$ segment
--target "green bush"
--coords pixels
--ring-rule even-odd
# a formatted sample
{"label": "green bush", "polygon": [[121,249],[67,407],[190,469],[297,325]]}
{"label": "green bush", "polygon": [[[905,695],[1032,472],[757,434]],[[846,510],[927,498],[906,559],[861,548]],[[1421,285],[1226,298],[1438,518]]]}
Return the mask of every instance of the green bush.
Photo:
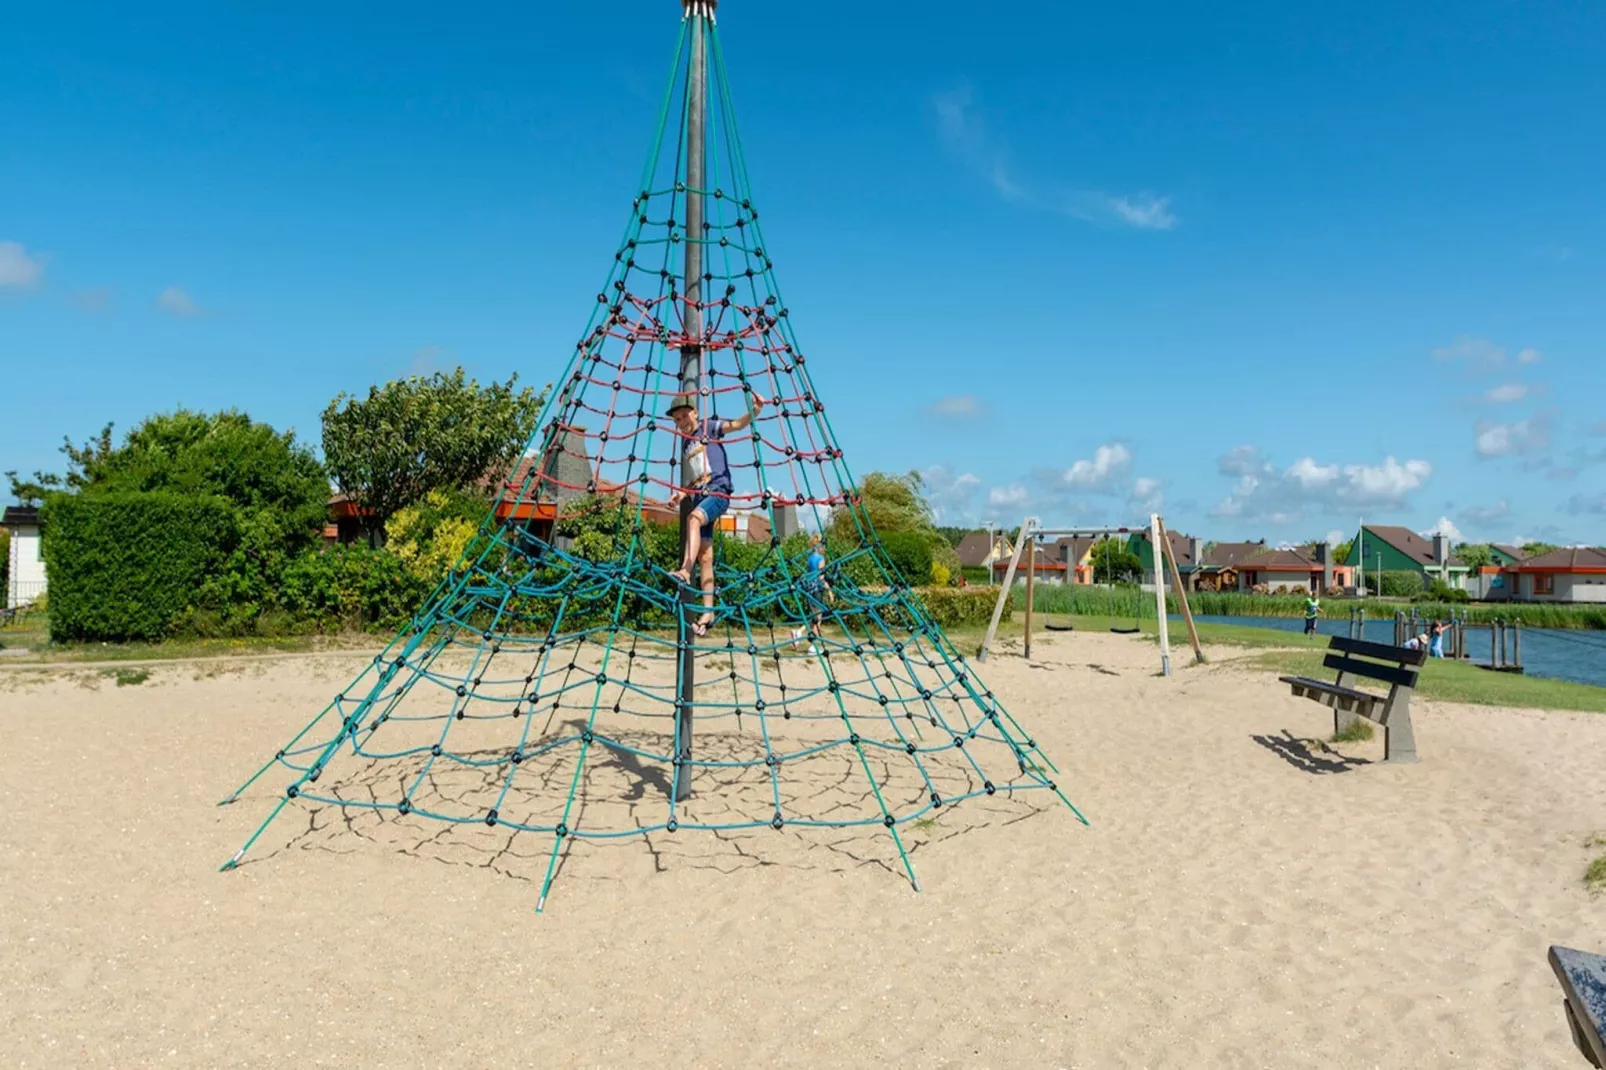
{"label": "green bush", "polygon": [[398,627],[409,619],[429,593],[431,587],[389,551],[358,545],[350,545],[302,554],[285,569],[278,601],[294,620],[311,624],[324,631]]}
{"label": "green bush", "polygon": [[945,587],[923,587],[916,592],[930,619],[944,629],[983,627],[989,622],[996,600],[996,589],[969,587],[961,589]]}
{"label": "green bush", "polygon": [[932,556],[929,542],[923,534],[918,532],[900,532],[894,531],[881,536],[881,543],[887,557],[904,582],[911,586],[921,586],[929,583],[932,570]]}
{"label": "green bush", "polygon": [[1412,602],[1464,603],[1471,601],[1470,593],[1462,589],[1452,587],[1441,580],[1434,580],[1428,590],[1412,596]]}
{"label": "green bush", "polygon": [[1374,573],[1368,574],[1363,578],[1369,592],[1385,597],[1410,599],[1424,591],[1424,574],[1414,571],[1385,571],[1381,577],[1381,586],[1379,590],[1379,577]]}
{"label": "green bush", "polygon": [[240,538],[234,508],[218,496],[151,492],[58,494],[47,499],[42,518],[44,554],[50,582],[49,625],[52,640],[153,640],[167,636],[174,620],[191,607],[203,587],[228,561]]}

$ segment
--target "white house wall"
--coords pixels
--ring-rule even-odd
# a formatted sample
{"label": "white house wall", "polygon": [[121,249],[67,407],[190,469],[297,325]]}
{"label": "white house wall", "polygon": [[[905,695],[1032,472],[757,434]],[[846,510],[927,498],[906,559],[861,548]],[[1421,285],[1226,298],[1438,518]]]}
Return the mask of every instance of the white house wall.
{"label": "white house wall", "polygon": [[11,529],[11,538],[9,552],[9,577],[6,608],[17,608],[35,600],[46,591],[46,575],[42,552],[39,528],[32,526],[19,526]]}

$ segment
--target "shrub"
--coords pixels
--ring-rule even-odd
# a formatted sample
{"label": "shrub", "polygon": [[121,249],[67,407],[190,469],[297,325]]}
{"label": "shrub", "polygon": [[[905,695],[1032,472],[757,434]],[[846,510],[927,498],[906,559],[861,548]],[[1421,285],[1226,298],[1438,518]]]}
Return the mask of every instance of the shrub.
{"label": "shrub", "polygon": [[489,505],[483,498],[460,492],[433,490],[419,502],[400,510],[391,517],[386,527],[386,548],[396,555],[414,574],[431,584],[439,581],[462,557],[489,512]]}
{"label": "shrub", "polygon": [[1379,589],[1379,579],[1376,573],[1367,574],[1363,581],[1370,592],[1386,597],[1403,598],[1412,598],[1423,591],[1423,574],[1415,571],[1385,571],[1381,577],[1381,589]]}
{"label": "shrub", "polygon": [[921,588],[915,593],[932,622],[945,629],[985,626],[989,622],[996,600],[996,592],[983,587],[960,589],[934,586]]}
{"label": "shrub", "polygon": [[892,532],[881,536],[881,544],[891,564],[905,583],[911,586],[922,586],[930,582],[932,575],[932,558],[930,544],[923,534],[915,532]]}
{"label": "shrub", "polygon": [[370,627],[393,628],[402,625],[417,609],[432,586],[408,569],[398,557],[387,551],[359,545],[350,545],[302,554],[285,569],[279,602],[296,620],[324,630],[363,629]]}
{"label": "shrub", "polygon": [[155,640],[167,635],[174,620],[196,602],[204,586],[223,569],[240,538],[235,511],[226,500],[214,496],[151,492],[59,494],[48,499],[43,513],[44,552],[50,583],[49,626],[52,640]]}
{"label": "shrub", "polygon": [[931,584],[936,587],[945,587],[950,585],[952,574],[948,567],[938,562],[934,562],[931,568]]}

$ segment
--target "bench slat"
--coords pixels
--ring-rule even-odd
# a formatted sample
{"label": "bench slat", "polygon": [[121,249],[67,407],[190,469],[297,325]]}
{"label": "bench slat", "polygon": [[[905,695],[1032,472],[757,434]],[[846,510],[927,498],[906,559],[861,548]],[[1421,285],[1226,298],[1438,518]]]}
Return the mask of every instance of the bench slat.
{"label": "bench slat", "polygon": [[1423,650],[1411,650],[1401,647],[1338,636],[1334,636],[1329,643],[1329,649],[1343,651],[1353,655],[1391,661],[1403,665],[1421,665],[1425,663],[1429,651]]}
{"label": "bench slat", "polygon": [[1548,957],[1562,988],[1573,1019],[1574,1039],[1578,1046],[1597,1066],[1606,1064],[1606,1010],[1606,957],[1553,945],[1549,950]]}
{"label": "bench slat", "polygon": [[1324,659],[1323,664],[1326,668],[1381,681],[1394,685],[1414,688],[1419,674],[1418,670],[1374,663],[1334,654],[1329,654]]}
{"label": "bench slat", "polygon": [[1278,679],[1293,686],[1326,693],[1360,702],[1373,703],[1381,703],[1386,699],[1382,696],[1337,685],[1331,682],[1304,677],[1283,676]]}

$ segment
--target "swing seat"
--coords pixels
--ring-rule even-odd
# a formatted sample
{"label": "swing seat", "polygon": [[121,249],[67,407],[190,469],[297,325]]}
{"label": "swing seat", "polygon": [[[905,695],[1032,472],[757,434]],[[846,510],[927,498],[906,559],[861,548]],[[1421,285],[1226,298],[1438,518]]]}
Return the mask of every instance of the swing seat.
{"label": "swing seat", "polygon": [[1111,626],[1108,631],[1117,634],[1138,634],[1141,628],[1135,627],[1123,627]]}
{"label": "swing seat", "polygon": [[1046,630],[1058,632],[1068,632],[1074,630],[1074,625],[1067,623],[1062,624],[1056,623],[1047,623],[1046,621],[1045,626]]}

